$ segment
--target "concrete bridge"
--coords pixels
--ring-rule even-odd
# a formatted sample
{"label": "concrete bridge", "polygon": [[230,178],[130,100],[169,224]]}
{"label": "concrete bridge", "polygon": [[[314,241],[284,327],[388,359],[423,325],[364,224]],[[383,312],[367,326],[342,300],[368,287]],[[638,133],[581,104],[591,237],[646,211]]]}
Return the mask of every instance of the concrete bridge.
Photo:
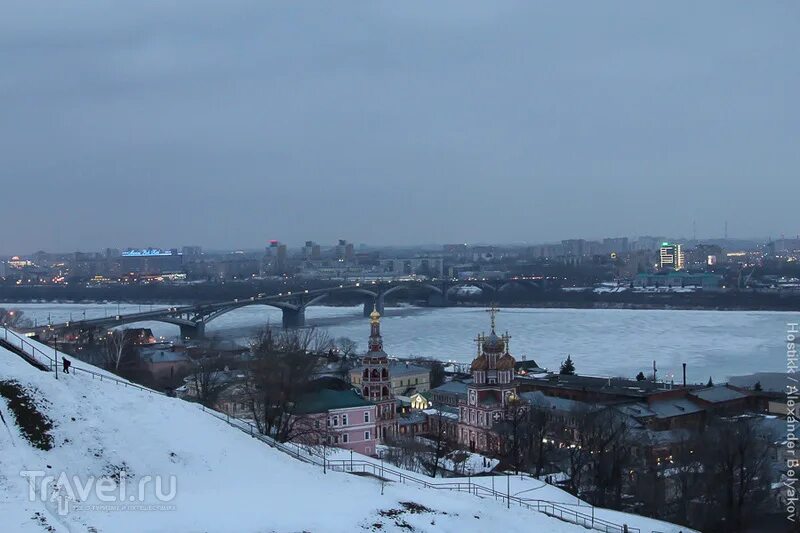
{"label": "concrete bridge", "polygon": [[472,285],[494,294],[516,283],[535,284],[539,281],[515,279],[491,281],[460,281],[444,280],[430,281],[372,282],[357,283],[320,289],[293,291],[271,295],[260,294],[249,298],[213,303],[165,308],[142,312],[116,315],[101,318],[80,320],[32,328],[27,332],[37,334],[44,339],[68,331],[85,331],[95,329],[106,329],[137,322],[156,321],[179,325],[181,337],[187,339],[200,338],[204,336],[206,324],[227,313],[246,306],[263,305],[274,307],[282,310],[282,324],[284,328],[304,327],[305,323],[305,311],[309,306],[319,304],[336,293],[349,293],[363,296],[363,314],[367,317],[374,307],[383,314],[386,297],[396,293],[405,292],[424,295],[429,306],[446,306],[451,304],[456,290],[461,287]]}

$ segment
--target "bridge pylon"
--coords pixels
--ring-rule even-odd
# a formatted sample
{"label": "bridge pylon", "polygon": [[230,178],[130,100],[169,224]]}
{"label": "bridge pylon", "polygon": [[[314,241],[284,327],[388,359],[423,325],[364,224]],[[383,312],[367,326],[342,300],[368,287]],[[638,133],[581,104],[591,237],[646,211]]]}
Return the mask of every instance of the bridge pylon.
{"label": "bridge pylon", "polygon": [[185,324],[180,325],[180,335],[183,340],[195,340],[204,338],[205,334],[205,323],[201,321],[197,321],[192,325]]}
{"label": "bridge pylon", "polygon": [[282,325],[284,329],[289,328],[297,328],[305,326],[305,307],[300,305],[297,309],[287,308],[282,308]]}

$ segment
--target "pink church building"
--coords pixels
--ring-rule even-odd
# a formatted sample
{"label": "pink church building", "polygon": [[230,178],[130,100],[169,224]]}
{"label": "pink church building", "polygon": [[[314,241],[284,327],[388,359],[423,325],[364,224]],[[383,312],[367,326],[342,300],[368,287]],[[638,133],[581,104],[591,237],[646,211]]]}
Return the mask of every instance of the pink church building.
{"label": "pink church building", "polygon": [[324,441],[329,445],[351,450],[366,455],[375,455],[378,436],[376,428],[377,416],[376,405],[365,400],[353,390],[333,390],[325,389],[308,395],[301,400],[295,412],[297,441],[319,445]]}

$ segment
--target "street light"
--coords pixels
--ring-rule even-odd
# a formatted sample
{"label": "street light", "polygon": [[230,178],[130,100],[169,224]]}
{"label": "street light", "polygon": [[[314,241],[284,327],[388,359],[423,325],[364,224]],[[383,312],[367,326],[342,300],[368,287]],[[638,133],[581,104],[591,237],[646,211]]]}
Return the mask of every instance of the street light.
{"label": "street light", "polygon": [[57,345],[58,339],[57,335],[58,334],[54,335],[54,360],[55,362],[54,367],[55,375],[55,379],[58,380],[58,356]]}

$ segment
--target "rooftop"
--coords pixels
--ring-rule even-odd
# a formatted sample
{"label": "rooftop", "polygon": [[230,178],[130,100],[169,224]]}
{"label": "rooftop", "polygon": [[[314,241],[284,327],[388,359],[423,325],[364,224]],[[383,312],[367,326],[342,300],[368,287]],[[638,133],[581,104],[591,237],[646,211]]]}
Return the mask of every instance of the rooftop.
{"label": "rooftop", "polygon": [[439,392],[455,394],[466,395],[467,391],[467,387],[473,380],[467,380],[461,381],[455,380],[453,381],[449,381],[431,390],[434,393]]}
{"label": "rooftop", "polygon": [[191,358],[184,352],[181,352],[169,350],[160,350],[148,349],[141,354],[141,359],[151,364],[158,363],[170,363],[191,362]]}
{"label": "rooftop", "polygon": [[[612,395],[644,398],[650,395],[665,391],[670,389],[669,385],[662,382],[654,382],[650,380],[640,381],[622,378],[575,375],[552,374],[547,376],[539,377],[527,376],[523,383],[527,383],[558,388],[602,393]],[[688,389],[697,388],[697,386],[689,386]]]}
{"label": "rooftop", "polygon": [[306,414],[323,413],[331,410],[374,405],[360,396],[353,390],[340,391],[327,389],[322,390],[304,395],[298,402],[295,414]]}
{"label": "rooftop", "polygon": [[705,401],[712,403],[721,403],[723,402],[739,400],[747,397],[747,395],[743,393],[726,386],[714,386],[712,387],[696,390],[690,393],[693,396]]}
{"label": "rooftop", "polygon": [[582,409],[592,409],[597,408],[595,404],[545,395],[542,391],[534,391],[522,393],[518,396],[524,400],[535,406],[540,406],[564,412],[576,411]]}
{"label": "rooftop", "polygon": [[656,418],[662,419],[675,417],[692,414],[704,411],[704,409],[687,398],[670,398],[672,399],[657,400],[650,403],[649,408],[654,413]]}
{"label": "rooftop", "polygon": [[[405,362],[390,361],[388,367],[390,377],[404,377],[408,375],[428,374],[430,373],[430,369],[426,367],[418,365],[403,363]],[[351,373],[359,373],[363,371],[363,365],[359,365],[351,370]]]}

